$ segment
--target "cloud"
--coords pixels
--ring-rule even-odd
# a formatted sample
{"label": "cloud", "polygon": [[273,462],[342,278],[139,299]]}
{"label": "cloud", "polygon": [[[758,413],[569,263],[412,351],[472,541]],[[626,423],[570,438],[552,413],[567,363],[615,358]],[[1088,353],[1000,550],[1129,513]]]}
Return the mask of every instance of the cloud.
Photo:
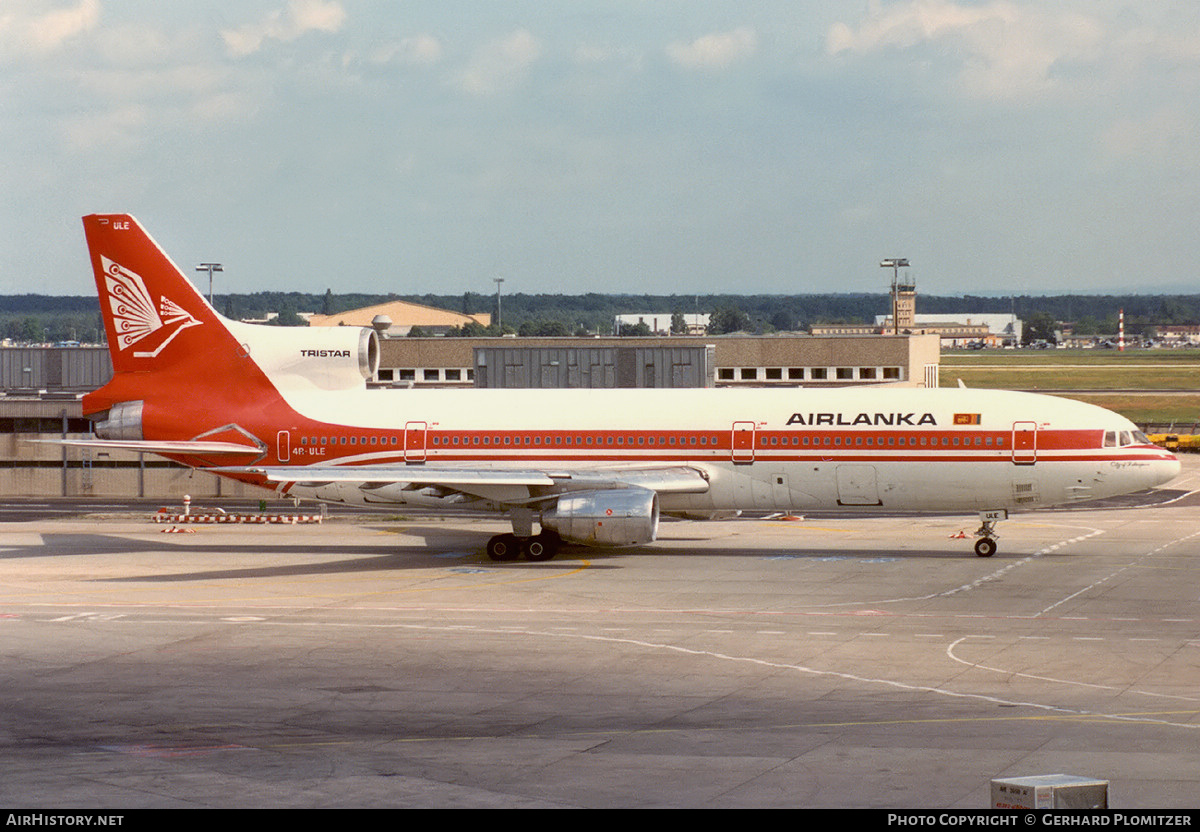
{"label": "cloud", "polygon": [[459,78],[460,87],[467,92],[477,95],[486,95],[506,91],[515,87],[523,81],[530,66],[541,56],[541,42],[527,30],[521,29],[504,38],[491,42],[477,51]]}
{"label": "cloud", "polygon": [[75,6],[41,11],[48,4],[36,2],[6,4],[6,10],[0,11],[0,52],[10,55],[19,54],[39,54],[53,51],[79,34],[94,29],[100,18],[100,0],[81,0]]}
{"label": "cloud", "polygon": [[90,153],[102,148],[118,149],[122,151],[128,151],[142,146],[146,140],[145,133],[148,121],[146,109],[139,105],[131,104],[103,112],[78,114],[67,119],[62,126],[62,133],[69,147],[78,152]]}
{"label": "cloud", "polygon": [[830,55],[845,53],[867,54],[889,48],[908,50],[931,44],[946,48],[956,55],[960,64],[959,82],[971,95],[1006,98],[1043,90],[1052,84],[1052,71],[1058,66],[1095,60],[1105,36],[1104,27],[1092,16],[1064,10],[1051,4],[1024,6],[1004,0],[967,5],[947,0],[911,0],[885,7],[873,2],[866,19],[856,28],[840,21],[830,28],[825,44]]}
{"label": "cloud", "polygon": [[374,64],[385,64],[395,62],[416,66],[432,65],[440,60],[443,54],[443,47],[439,39],[429,34],[423,34],[406,38],[375,50],[369,55],[369,61]]}
{"label": "cloud", "polygon": [[753,55],[757,48],[757,37],[753,28],[743,26],[728,32],[714,33],[700,37],[688,43],[672,43],[666,48],[666,52],[671,61],[680,66],[690,69],[723,69],[738,61]]}
{"label": "cloud", "polygon": [[258,51],[267,40],[292,41],[311,31],[335,32],[340,29],[346,18],[346,12],[337,0],[289,0],[285,7],[272,12],[259,22],[246,24],[235,29],[222,30],[221,34],[229,53],[235,57],[242,57]]}
{"label": "cloud", "polygon": [[1101,135],[1101,146],[1111,161],[1126,164],[1132,160],[1139,164],[1162,168],[1194,170],[1200,160],[1200,156],[1192,139],[1198,132],[1197,115],[1183,107],[1173,105],[1141,115],[1116,119]]}

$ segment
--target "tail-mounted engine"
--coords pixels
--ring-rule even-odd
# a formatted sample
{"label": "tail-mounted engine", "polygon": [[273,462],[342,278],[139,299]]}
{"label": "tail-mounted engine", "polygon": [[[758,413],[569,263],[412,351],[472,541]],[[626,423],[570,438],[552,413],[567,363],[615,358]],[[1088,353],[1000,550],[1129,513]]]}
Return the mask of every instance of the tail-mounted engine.
{"label": "tail-mounted engine", "polygon": [[106,440],[143,440],[143,401],[116,402],[108,410],[93,416],[97,420],[94,425],[95,435]]}
{"label": "tail-mounted engine", "polygon": [[352,327],[276,327],[225,321],[226,325],[248,355],[278,388],[335,390],[360,389],[378,370],[380,351],[378,335],[373,329]]}
{"label": "tail-mounted engine", "polygon": [[556,532],[564,540],[578,544],[600,546],[617,546],[638,545],[655,541],[659,517],[658,496],[653,490],[635,487],[628,488],[567,493],[559,497],[555,505],[540,516],[542,527]]}

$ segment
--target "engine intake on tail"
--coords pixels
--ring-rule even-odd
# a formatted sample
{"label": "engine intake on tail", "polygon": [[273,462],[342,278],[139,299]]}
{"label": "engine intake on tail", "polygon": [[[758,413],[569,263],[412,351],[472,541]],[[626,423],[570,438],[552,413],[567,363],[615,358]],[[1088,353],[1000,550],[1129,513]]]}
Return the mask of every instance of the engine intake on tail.
{"label": "engine intake on tail", "polygon": [[250,357],[278,388],[317,388],[325,390],[340,390],[360,388],[378,371],[380,351],[378,334],[372,329],[353,327],[275,327],[226,321],[226,325]]}
{"label": "engine intake on tail", "polygon": [[561,495],[554,507],[542,513],[541,527],[557,532],[562,539],[578,544],[601,546],[621,546],[638,545],[655,541],[659,517],[658,496],[653,490],[632,487],[620,489],[575,492]]}

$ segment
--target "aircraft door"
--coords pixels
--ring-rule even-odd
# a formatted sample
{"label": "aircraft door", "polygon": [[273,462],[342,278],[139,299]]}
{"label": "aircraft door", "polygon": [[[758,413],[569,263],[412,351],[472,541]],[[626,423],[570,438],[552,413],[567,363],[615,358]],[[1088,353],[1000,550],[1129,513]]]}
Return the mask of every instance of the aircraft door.
{"label": "aircraft door", "polygon": [[876,470],[873,465],[849,464],[837,465],[836,478],[838,493],[838,504],[845,506],[858,505],[856,506],[882,505],[878,490]]}
{"label": "aircraft door", "polygon": [[786,510],[792,508],[792,497],[788,482],[788,478],[786,473],[778,472],[771,475],[771,489],[772,507],[777,509]]}
{"label": "aircraft door", "polygon": [[277,431],[277,457],[280,462],[288,462],[290,459],[290,433],[286,430]]}
{"label": "aircraft door", "polygon": [[732,428],[731,459],[735,464],[748,464],[754,462],[754,448],[756,423],[748,421],[733,422]]}
{"label": "aircraft door", "polygon": [[1013,422],[1012,433],[1012,462],[1017,465],[1032,465],[1036,463],[1037,453],[1037,423],[1029,421]]}
{"label": "aircraft door", "polygon": [[426,457],[426,442],[427,422],[407,422],[405,426],[404,441],[404,458],[406,463],[413,464],[425,463]]}

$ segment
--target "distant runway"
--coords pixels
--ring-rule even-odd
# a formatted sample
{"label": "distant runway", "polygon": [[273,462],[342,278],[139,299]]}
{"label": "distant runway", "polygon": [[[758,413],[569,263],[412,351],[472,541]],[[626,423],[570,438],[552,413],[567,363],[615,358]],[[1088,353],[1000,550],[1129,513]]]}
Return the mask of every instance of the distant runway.
{"label": "distant runway", "polygon": [[1024,514],[1000,524],[999,554],[986,560],[971,554],[972,517],[890,517],[664,523],[659,544],[615,553],[573,549],[548,564],[492,564],[483,555],[484,542],[504,525],[480,520],[334,518],[320,526],[210,526],[172,535],[130,513],[0,522],[0,691],[2,701],[0,803],[25,807],[794,807],[983,808],[992,777],[1068,773],[1109,780],[1112,807],[1193,808],[1200,804],[1200,526],[1191,489],[1200,487],[1200,465],[1190,457],[1164,503]]}

